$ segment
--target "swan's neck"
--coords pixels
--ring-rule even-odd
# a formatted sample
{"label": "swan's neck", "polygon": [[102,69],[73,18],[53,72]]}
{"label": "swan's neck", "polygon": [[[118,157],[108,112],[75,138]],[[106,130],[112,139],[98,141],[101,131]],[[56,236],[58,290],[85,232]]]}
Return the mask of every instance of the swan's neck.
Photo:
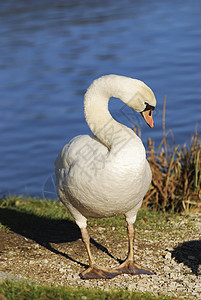
{"label": "swan's neck", "polygon": [[[128,78],[115,75],[104,76],[94,81],[87,91],[85,95],[84,105],[84,109],[86,120],[91,130],[98,139],[110,149],[114,145],[121,142],[123,136],[123,142],[126,138],[130,138],[134,134],[131,129],[130,129],[114,120],[111,115],[108,109],[108,103],[110,98],[113,97],[118,98],[125,102],[129,101],[129,95],[127,95],[128,85]],[[132,83],[133,86],[133,80]]]}

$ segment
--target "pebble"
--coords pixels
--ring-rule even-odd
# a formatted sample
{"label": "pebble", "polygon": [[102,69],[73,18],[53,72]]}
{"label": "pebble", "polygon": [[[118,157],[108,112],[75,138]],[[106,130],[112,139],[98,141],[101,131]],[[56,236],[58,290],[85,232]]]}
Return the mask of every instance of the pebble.
{"label": "pebble", "polygon": [[176,265],[177,267],[178,263],[173,259],[172,258],[171,263],[172,265]]}
{"label": "pebble", "polygon": [[41,259],[41,263],[47,264],[48,262],[48,260],[47,259],[43,259],[42,261]]}
{"label": "pebble", "polygon": [[62,268],[59,268],[59,272],[62,273],[66,273],[66,269]]}
{"label": "pebble", "polygon": [[171,258],[171,253],[169,251],[165,256],[166,261],[167,260],[171,260],[172,256]]}
{"label": "pebble", "polygon": [[164,272],[169,272],[170,270],[171,269],[167,266],[164,267]]}

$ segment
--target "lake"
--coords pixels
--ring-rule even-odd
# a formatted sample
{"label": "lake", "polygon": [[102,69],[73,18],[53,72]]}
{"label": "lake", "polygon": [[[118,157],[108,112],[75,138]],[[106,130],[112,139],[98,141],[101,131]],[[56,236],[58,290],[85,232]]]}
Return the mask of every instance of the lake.
{"label": "lake", "polygon": [[153,89],[157,100],[157,108],[154,112],[155,128],[150,130],[141,117],[126,110],[122,113],[122,101],[110,101],[110,109],[113,117],[131,128],[133,124],[141,127],[143,141],[146,147],[148,137],[152,138],[157,145],[163,137],[162,122],[164,97],[167,96],[166,111],[166,130],[172,129],[176,143],[182,145],[189,140],[196,129],[200,133],[201,108],[201,1],[131,1],[107,0],[97,1],[91,0],[81,1],[77,0],[61,1],[8,1],[1,2],[0,17],[0,134],[1,138],[0,155],[0,195],[17,194],[56,198],[54,183],[54,161],[62,146],[74,136],[90,132],[84,118],[83,107],[83,95],[92,81],[101,75],[113,73],[140,79]]}

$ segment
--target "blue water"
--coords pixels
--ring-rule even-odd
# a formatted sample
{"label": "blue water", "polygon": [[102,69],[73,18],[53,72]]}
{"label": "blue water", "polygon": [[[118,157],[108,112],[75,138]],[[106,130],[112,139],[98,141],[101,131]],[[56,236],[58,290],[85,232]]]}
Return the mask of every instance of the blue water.
{"label": "blue water", "polygon": [[182,144],[189,141],[196,128],[200,132],[201,107],[201,2],[192,0],[186,1],[143,1],[121,0],[97,1],[92,0],[78,1],[13,1],[9,0],[1,3],[0,14],[0,166],[0,195],[19,194],[47,197],[56,197],[53,183],[54,161],[62,146],[75,135],[89,133],[83,114],[83,95],[90,83],[96,78],[104,74],[115,73],[141,79],[154,90],[157,100],[157,108],[154,114],[155,124],[154,129],[149,129],[141,118],[127,110],[122,115],[122,103],[118,101],[111,101],[110,108],[113,116],[128,126],[137,125],[141,127],[143,140],[145,145],[149,136],[158,144],[162,137],[162,108],[165,95],[167,96],[166,113],[166,130],[172,129],[177,144]]}

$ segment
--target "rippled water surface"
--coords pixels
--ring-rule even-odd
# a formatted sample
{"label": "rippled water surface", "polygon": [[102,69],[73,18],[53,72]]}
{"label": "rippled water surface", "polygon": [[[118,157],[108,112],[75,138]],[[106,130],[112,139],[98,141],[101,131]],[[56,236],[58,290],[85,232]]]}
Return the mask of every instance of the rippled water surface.
{"label": "rippled water surface", "polygon": [[1,139],[0,154],[0,195],[11,194],[27,194],[41,196],[55,196],[51,183],[55,158],[63,145],[77,134],[90,133],[83,115],[83,96],[86,89],[94,79],[104,74],[115,73],[141,79],[154,90],[157,100],[157,108],[154,116],[156,125],[153,130],[149,129],[140,117],[133,115],[130,122],[130,110],[122,114],[122,102],[111,100],[110,109],[115,118],[129,126],[134,123],[142,128],[142,138],[145,144],[149,135],[158,143],[162,137],[162,109],[164,96],[167,95],[166,116],[166,129],[172,129],[177,143],[182,144],[190,139],[191,134],[195,132],[195,128],[200,132],[201,107],[201,1],[121,1],[115,0],[103,1],[19,1],[7,1],[1,2],[0,17],[0,132]]}

